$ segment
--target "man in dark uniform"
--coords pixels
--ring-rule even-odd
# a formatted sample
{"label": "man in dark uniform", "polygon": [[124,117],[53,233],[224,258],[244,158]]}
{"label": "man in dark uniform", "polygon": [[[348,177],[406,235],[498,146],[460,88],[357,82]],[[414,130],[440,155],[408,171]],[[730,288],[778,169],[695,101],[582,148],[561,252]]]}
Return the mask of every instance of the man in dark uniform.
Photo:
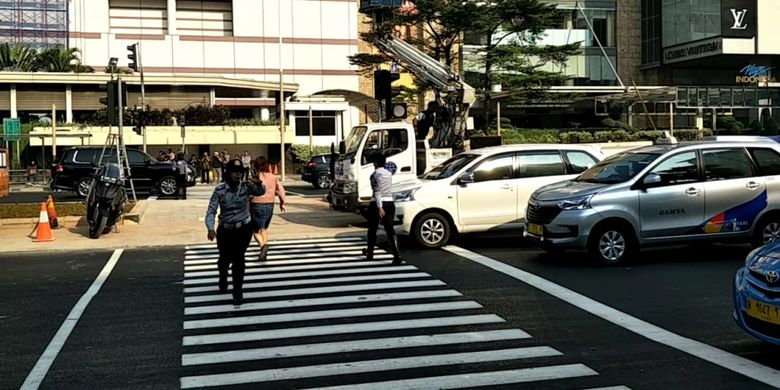
{"label": "man in dark uniform", "polygon": [[187,199],[187,166],[188,164],[185,158],[184,152],[180,152],[177,154],[177,158],[174,166],[176,171],[177,185],[178,186],[177,193],[177,199]]}
{"label": "man in dark uniform", "polygon": [[[219,254],[218,264],[219,276],[219,289],[221,293],[227,293],[227,280],[228,268],[232,267],[233,305],[241,305],[243,297],[242,290],[245,267],[245,254],[251,240],[253,232],[252,220],[249,211],[250,196],[262,196],[265,192],[265,188],[262,183],[251,177],[243,183],[241,179],[244,171],[242,162],[238,159],[232,159],[226,165],[226,181],[215,188],[209,203],[205,221],[208,232],[208,238],[211,242],[216,237]],[[218,207],[220,212],[219,227],[214,231],[216,214]]]}
{"label": "man in dark uniform", "polygon": [[379,223],[381,222],[389,242],[390,248],[393,255],[393,265],[399,265],[403,263],[403,259],[401,258],[394,229],[395,207],[392,196],[392,173],[385,168],[387,162],[385,156],[380,153],[376,153],[374,157],[374,164],[375,170],[370,177],[370,182],[373,192],[372,200],[368,207],[367,216],[368,222],[367,249],[363,249],[363,253],[369,261],[373,259],[374,250]]}

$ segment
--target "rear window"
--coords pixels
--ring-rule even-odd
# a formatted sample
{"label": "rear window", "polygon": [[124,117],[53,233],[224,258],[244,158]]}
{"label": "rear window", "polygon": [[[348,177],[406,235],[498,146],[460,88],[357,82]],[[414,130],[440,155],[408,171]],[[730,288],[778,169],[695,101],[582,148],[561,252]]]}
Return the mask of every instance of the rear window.
{"label": "rear window", "polygon": [[752,151],[754,158],[760,169],[763,175],[780,175],[780,154],[771,149],[753,149]]}
{"label": "rear window", "polygon": [[92,149],[75,149],[75,155],[72,160],[77,163],[93,163],[97,160],[100,150]]}

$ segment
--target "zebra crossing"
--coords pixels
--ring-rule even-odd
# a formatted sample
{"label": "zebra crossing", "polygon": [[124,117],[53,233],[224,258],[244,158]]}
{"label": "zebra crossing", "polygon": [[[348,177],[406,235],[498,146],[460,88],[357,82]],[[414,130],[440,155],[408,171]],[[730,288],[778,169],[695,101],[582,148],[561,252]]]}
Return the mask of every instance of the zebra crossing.
{"label": "zebra crossing", "polygon": [[232,306],[230,293],[220,294],[217,286],[216,245],[192,245],[185,248],[184,275],[184,314],[180,387],[184,389],[243,385],[253,388],[276,389],[436,389],[488,386],[515,386],[522,383],[564,380],[597,376],[597,372],[584,364],[561,361],[562,352],[539,343],[523,330],[509,327],[504,319],[485,310],[483,306],[449,287],[442,281],[410,264],[392,265],[391,254],[378,251],[372,261],[366,261],[360,251],[366,245],[361,237],[275,241],[271,243],[267,263],[256,262],[260,249],[254,244],[248,249],[243,305]]}

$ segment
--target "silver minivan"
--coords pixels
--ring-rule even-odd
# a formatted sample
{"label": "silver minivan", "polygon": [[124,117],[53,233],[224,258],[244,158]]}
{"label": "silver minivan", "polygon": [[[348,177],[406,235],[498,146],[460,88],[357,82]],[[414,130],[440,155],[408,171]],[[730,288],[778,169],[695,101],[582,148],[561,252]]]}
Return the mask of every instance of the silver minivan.
{"label": "silver minivan", "polygon": [[610,156],[571,180],[542,187],[529,197],[525,235],[539,241],[546,250],[585,249],[593,259],[606,264],[618,264],[629,258],[642,246],[670,244],[697,241],[743,241],[758,246],[771,242],[780,237],[780,144],[769,142],[728,142],[718,141],[649,146],[637,148]]}

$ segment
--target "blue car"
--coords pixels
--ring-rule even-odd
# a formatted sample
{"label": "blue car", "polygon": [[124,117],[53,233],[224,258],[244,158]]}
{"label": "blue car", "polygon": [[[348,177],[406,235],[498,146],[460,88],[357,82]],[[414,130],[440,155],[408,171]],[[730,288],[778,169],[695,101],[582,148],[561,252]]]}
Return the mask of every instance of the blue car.
{"label": "blue car", "polygon": [[734,286],[734,308],[733,315],[737,324],[749,334],[771,344],[780,345],[780,240],[754,250],[748,254],[745,265],[736,271]]}

